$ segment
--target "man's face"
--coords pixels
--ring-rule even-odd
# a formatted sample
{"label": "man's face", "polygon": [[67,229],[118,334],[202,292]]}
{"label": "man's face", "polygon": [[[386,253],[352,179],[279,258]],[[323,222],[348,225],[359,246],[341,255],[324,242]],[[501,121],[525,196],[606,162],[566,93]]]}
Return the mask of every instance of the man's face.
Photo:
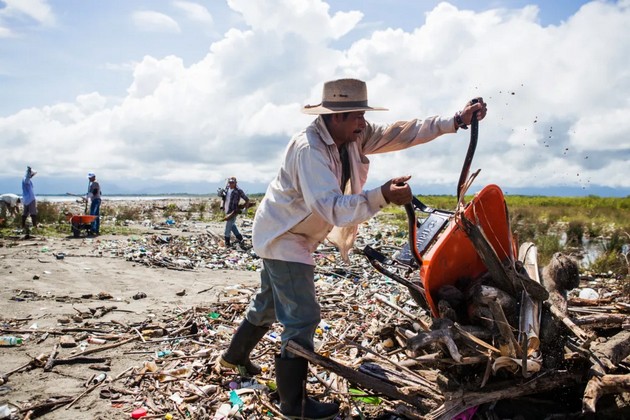
{"label": "man's face", "polygon": [[356,112],[351,112],[345,115],[345,120],[343,114],[334,114],[332,118],[332,124],[331,122],[330,132],[334,140],[337,145],[356,141],[359,138],[366,126],[366,122],[364,117],[365,113],[364,111],[358,111]]}
{"label": "man's face", "polygon": [[236,184],[236,182],[234,181],[229,181],[228,184],[230,188],[235,188]]}

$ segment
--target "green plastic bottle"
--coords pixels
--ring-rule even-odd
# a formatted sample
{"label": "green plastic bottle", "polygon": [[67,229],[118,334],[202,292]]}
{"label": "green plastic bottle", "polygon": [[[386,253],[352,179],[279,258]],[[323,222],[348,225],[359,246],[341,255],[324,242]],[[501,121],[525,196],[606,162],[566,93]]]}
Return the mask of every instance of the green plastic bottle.
{"label": "green plastic bottle", "polygon": [[21,345],[23,341],[23,339],[18,337],[8,336],[1,336],[0,339],[0,346],[12,346]]}

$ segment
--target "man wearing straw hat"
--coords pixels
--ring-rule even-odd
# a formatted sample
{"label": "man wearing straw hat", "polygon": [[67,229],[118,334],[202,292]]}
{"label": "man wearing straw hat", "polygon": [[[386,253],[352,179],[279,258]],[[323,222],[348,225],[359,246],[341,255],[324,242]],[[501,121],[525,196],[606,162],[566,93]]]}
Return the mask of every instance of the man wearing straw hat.
{"label": "man wearing straw hat", "polygon": [[315,292],[313,251],[326,239],[335,244],[345,260],[355,240],[358,224],[367,220],[390,203],[401,205],[411,202],[412,192],[406,183],[411,176],[395,177],[378,188],[363,190],[368,175],[369,161],[366,155],[401,150],[430,141],[445,133],[453,133],[469,124],[476,110],[480,121],[486,115],[486,105],[480,97],[477,103],[468,102],[461,111],[449,118],[435,117],[398,122],[388,125],[371,124],[365,120],[365,111],[386,111],[387,109],[368,106],[366,83],[355,79],[341,79],[324,83],[322,103],[304,107],[303,112],[318,116],[305,130],[295,135],[289,143],[279,173],[269,186],[255,216],[253,228],[253,244],[255,252],[263,259],[260,290],[251,303],[228,348],[219,359],[219,366],[227,368],[243,367],[250,374],[257,374],[261,369],[249,359],[249,354],[275,321],[283,325],[281,354],[276,360],[276,379],[282,414],[291,418],[330,419],[336,416],[339,408],[338,404],[319,402],[306,396],[303,385],[308,373],[307,360],[291,353],[286,347],[290,339],[310,350],[314,349],[314,333],[320,321],[320,309]]}
{"label": "man wearing straw hat", "polygon": [[88,187],[88,191],[86,195],[86,200],[90,201],[90,210],[89,214],[96,216],[93,222],[91,223],[90,232],[91,235],[100,235],[100,216],[101,194],[101,190],[99,182],[96,179],[96,175],[91,171],[88,175],[89,182]]}
{"label": "man wearing straw hat", "polygon": [[242,189],[237,186],[237,178],[233,176],[227,179],[227,186],[223,189],[219,189],[219,195],[222,199],[222,207],[225,213],[224,221],[226,222],[224,234],[225,245],[228,249],[231,245],[231,234],[234,234],[238,245],[242,248],[247,248],[244,242],[244,239],[236,224],[236,218],[238,213],[240,212],[239,205],[240,200],[243,199],[246,205],[249,203],[249,199]]}

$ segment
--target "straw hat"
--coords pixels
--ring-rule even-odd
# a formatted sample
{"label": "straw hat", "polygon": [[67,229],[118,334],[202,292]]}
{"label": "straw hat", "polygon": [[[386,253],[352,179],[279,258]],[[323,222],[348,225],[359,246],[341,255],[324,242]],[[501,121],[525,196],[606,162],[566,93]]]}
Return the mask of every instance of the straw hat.
{"label": "straw hat", "polygon": [[367,91],[366,83],[356,79],[340,79],[324,83],[321,103],[317,105],[307,105],[303,108],[302,112],[306,114],[314,115],[361,111],[385,111],[389,109],[385,108],[368,106]]}

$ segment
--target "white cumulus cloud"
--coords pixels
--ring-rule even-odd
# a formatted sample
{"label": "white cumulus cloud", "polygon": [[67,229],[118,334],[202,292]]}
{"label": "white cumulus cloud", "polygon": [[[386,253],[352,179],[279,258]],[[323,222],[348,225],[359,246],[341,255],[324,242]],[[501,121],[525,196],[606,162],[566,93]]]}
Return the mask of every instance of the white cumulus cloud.
{"label": "white cumulus cloud", "polygon": [[147,10],[143,11],[135,11],[132,16],[133,21],[137,28],[143,31],[156,32],[173,32],[177,33],[181,31],[179,24],[172,18],[166,14],[154,11]]}
{"label": "white cumulus cloud", "polygon": [[[438,115],[449,118],[473,97],[484,96],[490,111],[480,126],[479,141],[472,168],[482,168],[475,185],[496,184],[507,188],[570,186],[576,188],[592,185],[630,189],[628,123],[630,76],[626,66],[630,40],[625,31],[630,25],[630,2],[590,2],[558,25],[541,26],[537,7],[529,6],[518,9],[495,8],[479,12],[463,10],[444,2],[420,18],[412,31],[398,28],[376,30],[355,40],[352,36],[362,23],[363,15],[358,9],[332,13],[327,3],[320,0],[278,0],[262,1],[228,0],[229,8],[241,19],[208,45],[198,59],[186,60],[176,53],[120,59],[132,69],[133,80],[115,98],[89,89],[74,101],[23,110],[0,120],[0,154],[13,156],[12,163],[0,169],[0,178],[22,171],[25,160],[60,175],[80,161],[109,183],[130,188],[157,182],[167,185],[189,185],[191,181],[217,183],[235,173],[243,182],[263,186],[275,175],[288,138],[313,120],[299,111],[304,104],[320,102],[323,81],[341,77],[356,77],[367,81],[370,104],[388,107],[390,112],[368,113],[368,121],[385,122]],[[411,174],[415,193],[431,192],[438,187],[453,194],[467,147],[469,132],[461,130],[455,135],[446,135],[426,145],[399,152],[371,157],[370,185],[375,186],[395,176]],[[180,31],[178,23],[160,12],[135,12],[133,21],[144,30]],[[196,3],[175,1],[176,7],[203,16]],[[110,64],[119,73],[125,66]]]}

